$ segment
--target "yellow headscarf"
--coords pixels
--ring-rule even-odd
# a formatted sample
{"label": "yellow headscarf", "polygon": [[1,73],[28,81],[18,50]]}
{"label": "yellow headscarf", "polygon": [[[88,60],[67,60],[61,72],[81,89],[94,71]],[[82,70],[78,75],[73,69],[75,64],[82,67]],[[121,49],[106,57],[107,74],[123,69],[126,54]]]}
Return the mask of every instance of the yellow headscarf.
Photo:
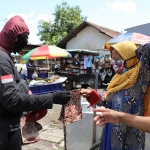
{"label": "yellow headscarf", "polygon": [[[126,63],[126,67],[128,68],[133,67],[127,71],[126,72],[122,74],[118,74],[114,75],[114,76],[111,81],[107,89],[106,96],[106,97],[110,94],[121,90],[123,89],[127,89],[131,87],[136,83],[139,73],[140,68],[140,64],[138,58],[136,56],[135,50],[137,49],[136,45],[132,42],[128,41],[123,41],[125,42],[120,42],[111,46],[110,49],[110,50],[115,49],[120,55],[124,60],[129,60]],[[131,58],[133,59],[130,59]]]}

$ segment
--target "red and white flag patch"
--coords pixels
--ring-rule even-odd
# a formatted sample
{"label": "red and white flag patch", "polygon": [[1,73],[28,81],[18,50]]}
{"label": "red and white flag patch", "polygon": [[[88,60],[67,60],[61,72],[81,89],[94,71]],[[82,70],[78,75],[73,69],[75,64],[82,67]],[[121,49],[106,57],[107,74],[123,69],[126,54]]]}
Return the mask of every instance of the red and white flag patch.
{"label": "red and white flag patch", "polygon": [[2,84],[13,82],[13,77],[10,73],[10,75],[7,75],[1,76],[1,80]]}

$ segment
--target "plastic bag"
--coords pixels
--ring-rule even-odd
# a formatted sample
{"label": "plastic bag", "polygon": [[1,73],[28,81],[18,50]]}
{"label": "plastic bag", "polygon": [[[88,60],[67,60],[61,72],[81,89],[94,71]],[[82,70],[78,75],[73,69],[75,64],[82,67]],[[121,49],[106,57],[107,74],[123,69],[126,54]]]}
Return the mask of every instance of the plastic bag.
{"label": "plastic bag", "polygon": [[35,80],[38,78],[38,74],[34,71],[34,73],[32,75],[32,79]]}
{"label": "plastic bag", "polygon": [[43,118],[47,113],[47,109],[44,110],[32,111],[31,110],[28,114],[26,120],[29,122],[35,122]]}
{"label": "plastic bag", "polygon": [[22,140],[23,143],[33,143],[39,141],[40,139],[38,131],[35,126],[33,122],[27,122],[25,117],[22,117],[20,122],[21,126],[21,130]]}

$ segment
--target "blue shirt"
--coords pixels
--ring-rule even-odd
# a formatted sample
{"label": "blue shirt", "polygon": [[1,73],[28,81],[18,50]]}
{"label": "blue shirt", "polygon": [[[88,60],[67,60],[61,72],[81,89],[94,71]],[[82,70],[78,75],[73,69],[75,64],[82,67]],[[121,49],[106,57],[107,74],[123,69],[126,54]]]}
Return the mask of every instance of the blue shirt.
{"label": "blue shirt", "polygon": [[86,59],[86,67],[91,67],[92,65],[92,58],[88,57]]}
{"label": "blue shirt", "polygon": [[[30,65],[29,64],[29,63],[26,64],[27,70],[27,77],[28,79],[32,79],[32,74],[34,73],[34,69],[35,69],[36,69],[35,65],[34,64]],[[33,69],[27,67],[32,67],[35,68]]]}

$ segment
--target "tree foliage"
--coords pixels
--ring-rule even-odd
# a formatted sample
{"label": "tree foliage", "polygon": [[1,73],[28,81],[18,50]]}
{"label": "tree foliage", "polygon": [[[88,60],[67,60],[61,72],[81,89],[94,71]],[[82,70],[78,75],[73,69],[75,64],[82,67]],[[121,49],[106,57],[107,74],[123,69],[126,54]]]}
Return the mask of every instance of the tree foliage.
{"label": "tree foliage", "polygon": [[59,43],[68,33],[74,29],[79,25],[85,20],[88,18],[81,15],[81,11],[82,12],[79,6],[72,6],[74,7],[69,6],[67,2],[63,2],[59,5],[56,5],[55,11],[53,14],[55,17],[54,22],[48,21],[50,22],[44,21],[39,21],[38,25],[38,29],[39,31],[38,36],[40,36],[40,40],[44,42],[46,44],[51,45]]}

